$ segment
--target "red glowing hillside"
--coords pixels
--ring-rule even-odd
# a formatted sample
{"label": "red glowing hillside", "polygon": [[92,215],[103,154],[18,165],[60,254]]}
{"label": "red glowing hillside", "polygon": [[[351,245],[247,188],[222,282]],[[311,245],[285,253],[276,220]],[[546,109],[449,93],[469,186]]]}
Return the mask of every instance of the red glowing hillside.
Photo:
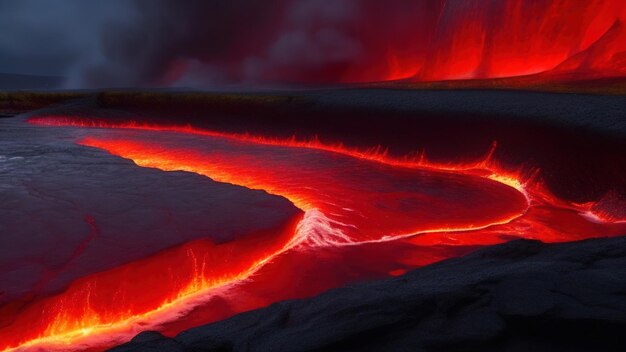
{"label": "red glowing hillside", "polygon": [[475,78],[479,79],[509,77],[542,74],[536,79],[548,82],[552,80],[551,76],[569,74],[572,79],[613,77],[626,75],[626,6],[622,1],[600,1],[572,2],[507,0],[488,4],[482,1],[472,1],[453,3],[445,1],[441,3],[438,16],[430,21],[438,21],[430,33],[420,24],[410,29],[418,39],[407,46],[390,49],[390,72],[387,79],[407,79],[411,81],[433,81]]}
{"label": "red glowing hillside", "polygon": [[[477,0],[459,1],[437,0],[405,2],[397,8],[381,1],[362,2],[357,19],[335,25],[342,31],[358,38],[360,52],[352,60],[310,68],[303,63],[294,67],[287,64],[270,66],[263,76],[267,79],[312,82],[372,82],[392,80],[404,80],[412,82],[502,78],[535,75],[534,79],[545,84],[573,80],[605,78],[626,76],[626,3],[620,0],[565,1],[547,0],[536,1],[516,0],[488,1]],[[393,23],[385,22],[393,17]]]}
{"label": "red glowing hillside", "polygon": [[[554,197],[539,181],[501,169],[488,152],[484,159],[473,162],[442,164],[430,163],[425,157],[397,159],[382,154],[329,145],[315,141],[281,140],[200,130],[187,127],[117,123],[77,118],[35,117],[29,121],[38,126],[75,126],[84,128],[85,137],[77,141],[80,145],[98,148],[131,160],[139,167],[156,168],[165,171],[184,170],[217,180],[286,197],[305,213],[303,218],[283,231],[263,234],[218,246],[206,241],[194,241],[150,257],[82,278],[57,295],[39,298],[28,304],[0,329],[2,347],[63,348],[69,343],[102,348],[147,326],[169,334],[281,300],[309,296],[351,281],[399,274],[416,267],[466,253],[481,246],[499,243],[515,238],[530,238],[550,242],[568,241],[601,236],[616,236],[626,231],[626,223],[616,215],[594,203],[578,204]],[[291,281],[309,275],[315,276],[294,286]],[[343,266],[350,270],[332,270]]]}

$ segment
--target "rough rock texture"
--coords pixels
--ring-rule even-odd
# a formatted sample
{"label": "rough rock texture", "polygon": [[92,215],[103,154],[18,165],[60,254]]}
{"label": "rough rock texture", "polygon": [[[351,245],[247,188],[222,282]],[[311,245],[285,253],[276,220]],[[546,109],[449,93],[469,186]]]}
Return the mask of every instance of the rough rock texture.
{"label": "rough rock texture", "polygon": [[263,309],[237,315],[227,320],[188,330],[173,338],[167,338],[155,332],[144,332],[128,343],[111,350],[116,352],[133,351],[304,351],[327,350],[356,351],[370,350],[385,351],[626,351],[626,237],[561,244],[545,244],[535,241],[520,240],[484,249],[465,257],[449,260],[413,271],[400,277],[335,289],[311,299],[280,302]]}
{"label": "rough rock texture", "polygon": [[103,151],[74,144],[87,133],[74,128],[49,128],[29,125],[18,117],[0,121],[0,305],[33,292],[44,295],[60,291],[75,279],[153,255],[165,249],[197,239],[210,239],[216,243],[235,241],[254,232],[282,228],[301,212],[287,200],[259,191],[217,182],[203,176],[185,172],[168,172],[136,166],[132,161],[113,156]]}

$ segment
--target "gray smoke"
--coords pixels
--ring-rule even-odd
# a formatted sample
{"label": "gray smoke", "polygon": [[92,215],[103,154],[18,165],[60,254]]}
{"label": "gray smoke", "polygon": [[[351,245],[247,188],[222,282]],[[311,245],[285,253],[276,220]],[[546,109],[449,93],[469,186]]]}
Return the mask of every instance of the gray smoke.
{"label": "gray smoke", "polygon": [[97,62],[88,62],[73,74],[70,84],[86,87],[121,86],[200,86],[239,82],[296,81],[309,80],[313,74],[320,81],[333,80],[337,74],[331,67],[336,66],[339,70],[357,58],[362,50],[360,42],[346,29],[358,20],[359,2],[355,0],[228,0],[189,0],[185,1],[163,0],[135,0],[131,17],[124,22],[112,22],[104,28],[101,41],[101,55]]}

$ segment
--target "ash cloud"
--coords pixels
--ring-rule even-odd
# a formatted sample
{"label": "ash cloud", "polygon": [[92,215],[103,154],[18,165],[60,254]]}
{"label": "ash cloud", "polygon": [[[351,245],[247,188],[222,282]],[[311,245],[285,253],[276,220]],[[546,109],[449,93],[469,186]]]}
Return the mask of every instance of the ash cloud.
{"label": "ash cloud", "polygon": [[[99,60],[82,65],[71,77],[68,85],[88,87],[141,86],[205,86],[215,84],[272,82],[342,82],[342,76],[371,49],[362,40],[367,28],[363,25],[365,8],[374,6],[377,1],[339,0],[330,1],[324,0],[195,0],[185,1],[163,0],[134,0],[133,5],[133,16],[125,22],[111,24],[104,28],[101,40],[101,54]],[[398,13],[410,1],[394,0],[394,5],[384,8]],[[396,20],[390,15],[389,21]]]}
{"label": "ash cloud", "polygon": [[626,53],[626,27],[620,24],[626,20],[626,4],[621,0],[611,0],[580,3],[573,12],[571,4],[554,0],[533,2],[518,0],[486,1],[478,0],[216,0],[133,0],[126,14],[103,26],[99,50],[74,65],[68,87],[158,87],[166,86],[205,87],[238,84],[248,85],[362,82],[404,79],[423,81],[521,76],[548,72],[571,75],[575,79],[626,76],[626,67],[622,59]]}
{"label": "ash cloud", "polygon": [[[104,31],[101,40],[102,62],[88,65],[80,73],[84,86],[139,86],[170,85],[181,79],[189,68],[208,74],[212,71],[209,66],[227,63],[234,50],[241,50],[233,46],[238,43],[258,40],[260,32],[257,28],[263,28],[269,24],[268,9],[264,1],[254,0],[208,1],[194,0],[181,2],[165,0],[150,1],[146,0],[137,0],[133,2],[135,15],[126,23],[117,23]],[[215,76],[220,76],[217,70]]]}

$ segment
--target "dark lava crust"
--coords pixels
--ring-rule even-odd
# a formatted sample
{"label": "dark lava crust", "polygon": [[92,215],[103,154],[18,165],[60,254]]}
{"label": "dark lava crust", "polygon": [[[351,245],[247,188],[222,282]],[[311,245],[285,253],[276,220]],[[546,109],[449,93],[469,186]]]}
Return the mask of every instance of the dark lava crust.
{"label": "dark lava crust", "polygon": [[626,237],[559,244],[545,244],[535,241],[521,240],[484,249],[465,257],[449,260],[412,271],[400,277],[334,289],[311,299],[279,302],[263,309],[237,315],[229,319],[185,331],[173,338],[167,338],[155,332],[144,332],[125,345],[112,349],[116,352],[137,351],[372,351],[626,351]]}

